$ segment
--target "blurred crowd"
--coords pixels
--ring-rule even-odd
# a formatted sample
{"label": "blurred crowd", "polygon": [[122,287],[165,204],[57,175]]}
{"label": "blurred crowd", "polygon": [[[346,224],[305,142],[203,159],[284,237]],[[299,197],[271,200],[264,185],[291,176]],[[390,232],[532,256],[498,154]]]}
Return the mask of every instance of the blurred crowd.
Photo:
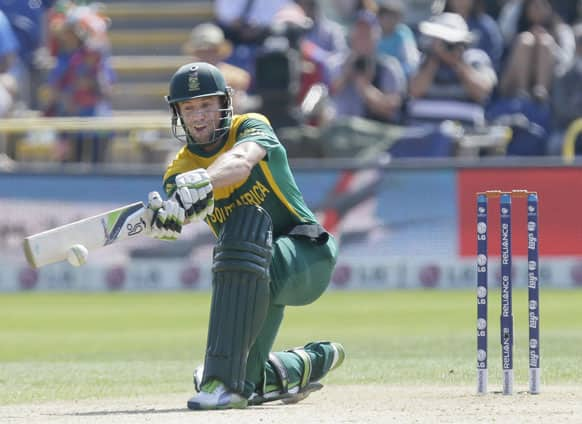
{"label": "blurred crowd", "polygon": [[449,156],[455,153],[455,143],[461,128],[462,134],[485,134],[493,126],[504,126],[512,130],[506,153],[510,155],[561,155],[565,132],[574,121],[582,116],[582,2],[554,0],[444,0],[405,2],[401,0],[352,1],[296,0],[241,1],[217,0],[215,4],[217,44],[229,43],[231,54],[223,60],[250,75],[249,91],[263,99],[260,110],[270,117],[275,127],[302,124],[324,126],[343,117],[356,117],[406,128],[391,150],[393,156]]}
{"label": "blurred crowd", "polygon": [[[405,129],[389,151],[394,156],[453,156],[460,128],[463,134],[484,134],[497,125],[512,129],[506,151],[508,155],[561,155],[566,132],[582,114],[582,0],[389,0],[215,0],[214,7],[215,20],[195,25],[181,52],[193,60],[207,61],[219,67],[236,93],[234,103],[237,112],[259,111],[267,115],[276,129],[301,126],[323,128],[351,117]],[[101,4],[67,0],[0,1],[0,117],[10,116],[17,108],[39,109],[44,116],[107,116],[111,114],[110,94],[115,82],[108,36],[109,21]],[[62,134],[59,155],[63,160],[80,160],[81,146],[88,134]],[[109,134],[93,134],[94,161],[102,161]],[[50,69],[41,82],[42,69]]]}
{"label": "blurred crowd", "polygon": [[[61,0],[14,1],[9,0],[0,0],[0,50],[2,78],[4,91],[0,96],[0,117],[17,115],[24,110],[39,110],[42,116],[53,117],[86,117],[109,116],[111,112],[109,97],[115,77],[110,62],[110,45],[108,37],[109,20],[103,13],[103,5],[99,3],[85,3],[81,1]],[[104,161],[106,145],[112,134],[63,132],[57,138],[53,158],[62,161],[81,161],[85,146],[90,146],[91,152],[87,155],[95,162]]]}

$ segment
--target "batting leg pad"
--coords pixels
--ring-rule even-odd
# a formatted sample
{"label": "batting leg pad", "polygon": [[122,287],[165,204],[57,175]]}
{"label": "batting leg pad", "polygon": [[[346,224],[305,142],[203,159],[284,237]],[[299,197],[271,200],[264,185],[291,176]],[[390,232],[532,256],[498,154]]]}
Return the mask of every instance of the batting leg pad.
{"label": "batting leg pad", "polygon": [[270,295],[269,282],[269,268],[272,256],[272,220],[268,213],[258,206],[245,206],[235,208],[222,228],[213,255],[213,289],[203,383],[212,378],[218,379],[233,392],[243,393],[248,354],[266,318]]}

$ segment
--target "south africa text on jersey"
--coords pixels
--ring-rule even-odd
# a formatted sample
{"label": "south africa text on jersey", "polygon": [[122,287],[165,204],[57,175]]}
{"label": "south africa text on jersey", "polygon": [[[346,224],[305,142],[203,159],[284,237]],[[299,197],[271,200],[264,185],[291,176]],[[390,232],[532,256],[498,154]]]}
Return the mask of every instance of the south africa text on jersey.
{"label": "south africa text on jersey", "polygon": [[250,189],[242,194],[234,201],[226,206],[216,207],[212,215],[208,218],[211,223],[218,223],[222,224],[230,214],[236,206],[249,205],[261,205],[264,201],[270,191],[267,187],[260,182],[256,182]]}

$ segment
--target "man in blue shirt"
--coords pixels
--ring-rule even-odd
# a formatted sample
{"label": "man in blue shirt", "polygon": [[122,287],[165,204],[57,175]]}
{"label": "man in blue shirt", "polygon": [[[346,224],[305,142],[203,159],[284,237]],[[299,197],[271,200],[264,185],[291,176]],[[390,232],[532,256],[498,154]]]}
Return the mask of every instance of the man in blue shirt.
{"label": "man in blue shirt", "polygon": [[17,89],[16,81],[13,75],[10,74],[10,71],[16,58],[18,50],[18,42],[13,32],[9,22],[4,14],[0,9],[0,118],[8,115],[13,105]]}
{"label": "man in blue shirt", "polygon": [[380,28],[376,16],[369,11],[360,12],[350,32],[350,51],[338,60],[332,71],[331,95],[338,116],[356,116],[388,123],[398,122],[400,118],[400,111],[406,90],[406,80],[402,69],[398,61],[394,57],[379,55],[375,49],[380,36]]}
{"label": "man in blue shirt", "polygon": [[31,106],[35,106],[36,100],[35,89],[39,83],[40,76],[37,67],[37,57],[39,49],[44,45],[45,23],[45,17],[48,10],[52,7],[56,0],[41,0],[35,1],[13,0],[0,0],[0,10],[6,15],[18,42],[18,56],[13,71],[18,80],[20,85],[21,97]]}

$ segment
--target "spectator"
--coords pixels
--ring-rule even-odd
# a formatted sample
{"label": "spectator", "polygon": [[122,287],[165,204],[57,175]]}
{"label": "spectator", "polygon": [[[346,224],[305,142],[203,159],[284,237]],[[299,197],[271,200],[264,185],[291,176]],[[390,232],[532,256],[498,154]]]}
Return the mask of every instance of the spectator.
{"label": "spectator", "polygon": [[314,85],[322,85],[324,92],[329,79],[329,72],[325,61],[329,58],[313,42],[306,40],[305,36],[312,26],[312,20],[306,16],[304,10],[297,4],[293,3],[284,7],[275,15],[272,27],[272,34],[265,40],[264,45],[258,50],[256,62],[256,76],[255,94],[261,99],[260,113],[268,114],[273,128],[294,127],[304,123],[306,119],[318,118],[314,116],[304,116],[303,112],[299,106],[306,95]]}
{"label": "spectator", "polygon": [[578,2],[575,0],[549,0],[554,10],[560,17],[563,21],[569,25],[571,25],[575,23],[578,17]]}
{"label": "spectator", "polygon": [[517,35],[513,40],[511,51],[501,77],[500,86],[500,92],[502,96],[507,97],[526,96],[544,102],[548,100],[551,84],[555,76],[561,76],[568,70],[572,63],[574,55],[575,43],[571,28],[562,22],[558,15],[554,12],[548,0],[524,0],[520,10],[516,28]]}
{"label": "spectator", "polygon": [[19,46],[18,41],[10,24],[5,14],[0,9],[0,72],[3,73],[8,72],[14,62],[15,58],[18,53]]}
{"label": "spectator", "polygon": [[0,73],[0,118],[9,117],[15,109],[17,98],[18,88],[16,80],[11,74],[7,73]]}
{"label": "spectator", "polygon": [[[327,87],[330,81],[330,69],[336,56],[347,51],[347,45],[344,38],[343,31],[339,25],[326,19],[320,12],[317,0],[308,0],[283,7],[274,17],[273,30],[275,37],[285,37],[291,49],[299,50],[301,64],[299,68],[299,87],[295,99],[295,104],[302,102],[309,90],[316,84],[322,84]],[[300,3],[305,3],[302,7]]]}
{"label": "spectator", "polygon": [[341,58],[333,69],[331,87],[332,99],[335,105],[336,113],[341,116],[357,116],[385,122],[398,122],[401,117],[401,108],[406,92],[406,82],[404,73],[399,63],[395,58],[377,54],[376,47],[381,34],[381,30],[376,16],[368,11],[360,11],[350,31],[350,51]]}
{"label": "spectator", "polygon": [[292,0],[215,0],[214,9],[217,23],[223,30],[226,38],[232,42],[234,46],[233,56],[228,61],[250,72],[251,76],[254,76],[254,62],[257,49],[269,35],[271,23],[276,13],[284,6],[292,3]]}
{"label": "spectator", "polygon": [[489,58],[484,51],[469,47],[473,39],[465,20],[458,14],[446,12],[420,23],[419,28],[422,35],[426,38],[424,55],[417,73],[412,76],[410,86],[411,99],[408,105],[408,117],[412,123],[435,122],[446,119],[455,120],[470,126],[484,126],[484,107],[498,80]]}
{"label": "spectator", "polygon": [[251,77],[247,71],[237,66],[227,63],[226,60],[231,56],[233,48],[232,43],[225,39],[224,33],[221,28],[212,23],[203,23],[196,26],[192,31],[189,40],[184,44],[183,49],[184,53],[192,57],[193,61],[207,62],[217,67],[225,78],[229,86],[233,88],[233,105],[235,112],[239,113],[246,108],[245,103],[247,100],[247,93],[250,87]]}
{"label": "spectator", "polygon": [[376,0],[358,0],[354,3],[356,3],[356,11],[358,12],[363,11],[367,11],[375,13],[377,12],[377,8],[378,6]]}
{"label": "spectator", "polygon": [[235,44],[260,44],[269,34],[270,23],[277,12],[284,6],[292,2],[288,0],[217,0],[215,3],[215,14],[219,23],[223,28],[226,37]]}
{"label": "spectator", "polygon": [[447,0],[444,11],[460,14],[465,20],[473,36],[473,46],[484,51],[489,57],[496,71],[500,71],[504,45],[503,38],[497,23],[492,17],[485,13],[485,9],[484,0]]}
{"label": "spectator", "polygon": [[387,55],[395,57],[399,62],[407,78],[416,71],[419,61],[419,53],[415,37],[411,29],[406,24],[402,22],[404,7],[402,0],[383,0],[379,3],[378,14],[378,18],[382,31],[382,35],[377,48],[379,54]]}
{"label": "spectator", "polygon": [[17,57],[12,70],[18,82],[20,97],[28,107],[36,107],[37,99],[36,90],[40,84],[40,79],[43,68],[43,59],[46,59],[46,29],[45,24],[48,10],[53,6],[55,0],[18,1],[10,0],[0,0],[0,10],[4,12],[10,23],[18,41],[19,48]]}
{"label": "spectator", "polygon": [[503,6],[507,1],[508,0],[484,0],[484,4],[485,8],[484,12],[495,20],[497,21],[498,18],[500,13]]}
{"label": "spectator", "polygon": [[393,157],[436,156],[450,156],[454,151],[454,143],[460,136],[458,125],[451,125],[451,120],[459,123],[466,128],[483,127],[485,123],[485,111],[484,106],[497,81],[495,72],[486,53],[479,49],[469,48],[473,38],[464,19],[460,15],[448,12],[444,12],[419,23],[421,37],[419,42],[422,47],[423,55],[418,71],[410,78],[410,98],[407,103],[407,122],[409,126],[403,135],[390,149],[390,153]]}
{"label": "spectator", "polygon": [[573,27],[576,43],[576,54],[574,64],[568,72],[562,76],[556,79],[552,95],[552,109],[554,121],[554,133],[550,139],[548,146],[548,154],[555,155],[561,155],[565,132],[571,123],[576,120],[582,118],[582,92],[581,88],[582,76],[582,22]]}
{"label": "spectator", "polygon": [[[106,116],[110,114],[109,98],[113,79],[113,73],[109,60],[109,47],[107,35],[107,20],[90,6],[74,6],[67,10],[63,24],[53,29],[57,34],[58,39],[57,52],[57,64],[48,77],[49,92],[45,112],[45,116],[72,116],[85,117]],[[62,142],[64,149],[58,153],[59,159],[78,161],[85,160],[84,152],[89,149],[85,145],[90,144],[92,162],[104,161],[109,135],[93,133],[64,134]]]}
{"label": "spectator", "polygon": [[[499,4],[497,15],[490,14],[497,19],[506,46],[511,44],[517,34],[517,25],[523,6],[524,0],[498,0]],[[582,19],[582,0],[549,0],[556,14],[561,17],[561,20],[568,24],[574,24],[580,19]]]}
{"label": "spectator", "polygon": [[18,50],[18,42],[8,20],[0,9],[0,118],[9,116],[14,107],[18,91],[16,80],[13,75],[9,72],[16,58]]}
{"label": "spectator", "polygon": [[47,47],[50,56],[55,57],[63,53],[60,40],[61,34],[60,34],[67,16],[67,12],[75,6],[74,0],[57,0],[54,6],[49,11],[47,18]]}
{"label": "spectator", "polygon": [[404,22],[412,28],[416,33],[419,23],[430,18],[433,15],[442,12],[444,0],[415,0],[406,2],[406,7],[404,15]]}
{"label": "spectator", "polygon": [[501,6],[497,20],[504,42],[505,48],[509,47],[517,34],[517,24],[522,8],[523,0],[505,0]]}
{"label": "spectator", "polygon": [[320,49],[324,50],[319,54],[333,56],[337,54],[345,52],[347,49],[346,37],[343,29],[340,25],[326,17],[322,10],[321,4],[321,0],[296,0],[297,4],[302,8],[306,16],[311,19],[313,23],[311,29],[304,35],[304,39],[311,42]]}
{"label": "spectator", "polygon": [[326,10],[326,15],[346,29],[351,26],[360,11],[369,11],[373,13],[377,13],[377,5],[375,0],[327,0],[321,2],[321,7]]}
{"label": "spectator", "polygon": [[310,87],[320,79],[327,85],[329,84],[329,78],[330,68],[334,57],[347,51],[347,45],[345,33],[342,26],[328,18],[324,13],[321,6],[321,0],[296,0],[296,2],[302,9],[306,17],[311,20],[311,28],[302,36],[301,47],[304,56],[316,64],[313,68],[315,71],[318,68],[323,75],[319,76],[316,72],[312,72],[312,78],[301,88],[299,97],[303,98]]}

